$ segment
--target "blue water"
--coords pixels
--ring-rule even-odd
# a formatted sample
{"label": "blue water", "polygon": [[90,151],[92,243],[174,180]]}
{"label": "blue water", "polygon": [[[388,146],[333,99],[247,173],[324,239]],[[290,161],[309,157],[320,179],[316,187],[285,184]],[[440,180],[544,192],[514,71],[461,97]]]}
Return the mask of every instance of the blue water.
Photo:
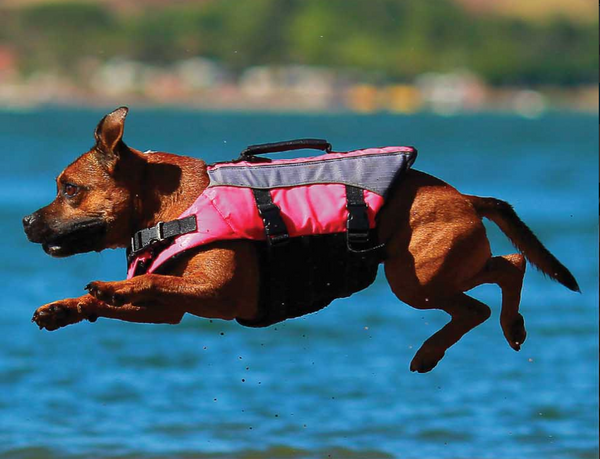
{"label": "blue water", "polygon": [[[48,110],[28,113],[0,113],[1,168],[0,215],[3,231],[0,240],[0,458],[486,458],[598,458],[598,118],[571,114],[552,114],[533,121],[507,115],[482,115],[445,118],[426,115],[410,116],[203,114],[194,112],[133,110],[127,122],[126,141],[137,148],[170,151],[215,161],[231,159],[247,144],[298,137],[325,137],[339,150],[404,143],[420,148],[416,167],[450,182],[464,192],[507,199],[553,253],[572,270],[584,294],[573,293],[530,269],[525,279],[522,306],[529,334],[521,353],[514,353],[505,342],[498,323],[500,296],[497,286],[478,287],[472,294],[492,306],[492,319],[462,338],[431,374],[411,374],[407,366],[421,343],[446,322],[445,313],[414,310],[395,299],[382,277],[369,289],[313,315],[258,331],[230,323],[188,317],[179,326],[130,324],[102,319],[51,332],[40,331],[29,321],[35,308],[52,300],[80,295],[88,281],[122,279],[125,273],[123,250],[52,260],[37,246],[27,242],[21,228],[21,217],[52,200],[55,191],[54,178],[73,158],[90,147],[100,112]],[[493,226],[487,228],[496,254],[513,252],[506,238]]]}

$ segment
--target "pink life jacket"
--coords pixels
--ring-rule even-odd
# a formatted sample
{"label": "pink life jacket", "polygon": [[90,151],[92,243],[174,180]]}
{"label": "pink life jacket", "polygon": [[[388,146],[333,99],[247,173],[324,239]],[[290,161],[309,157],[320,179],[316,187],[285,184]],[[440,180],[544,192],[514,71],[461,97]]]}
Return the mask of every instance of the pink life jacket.
{"label": "pink life jacket", "polygon": [[[176,220],[140,231],[134,235],[129,261],[128,278],[143,273],[154,273],[170,260],[189,249],[219,241],[238,239],[255,241],[261,254],[261,318],[253,323],[241,323],[251,326],[264,326],[320,309],[336,298],[347,296],[369,285],[375,278],[377,267],[384,257],[376,240],[376,218],[391,188],[414,162],[417,152],[412,146],[373,148],[344,152],[330,152],[330,145],[324,141],[306,139],[296,141],[253,146],[243,152],[240,160],[207,166],[210,184],[189,208]],[[253,157],[257,153],[273,152],[307,147],[328,150],[326,154],[315,157],[275,160]],[[314,268],[323,257],[344,258],[343,266],[334,267],[344,279],[332,279],[321,286],[325,291],[333,284],[338,285],[323,297],[317,292],[319,283],[332,267]],[[272,277],[282,270],[280,265],[294,265],[296,270],[310,271],[311,275],[295,287],[280,285],[288,281]],[[302,278],[304,273],[294,276],[284,269],[284,278]],[[362,282],[358,277],[369,271]],[[311,294],[307,299],[305,293],[310,290]],[[333,250],[337,253],[324,253]]]}

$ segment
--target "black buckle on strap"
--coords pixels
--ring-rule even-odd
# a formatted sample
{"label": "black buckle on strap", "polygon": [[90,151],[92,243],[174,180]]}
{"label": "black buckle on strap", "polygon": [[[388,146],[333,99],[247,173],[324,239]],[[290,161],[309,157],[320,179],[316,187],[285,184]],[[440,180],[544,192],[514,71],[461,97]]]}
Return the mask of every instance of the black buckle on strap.
{"label": "black buckle on strap", "polygon": [[164,223],[162,221],[157,223],[157,225],[139,231],[134,234],[132,238],[131,243],[132,253],[135,253],[145,248],[150,245],[156,244],[165,240],[163,227]]}
{"label": "black buckle on strap", "polygon": [[367,242],[369,235],[369,221],[366,209],[367,209],[367,204],[348,204],[347,207],[349,213],[347,223],[348,239],[352,241],[361,242]]}
{"label": "black buckle on strap", "polygon": [[148,247],[153,246],[180,235],[186,234],[197,230],[197,224],[195,214],[181,219],[164,222],[159,222],[154,226],[137,231],[132,237],[128,255],[130,258]]}
{"label": "black buckle on strap", "polygon": [[364,246],[369,243],[370,224],[367,212],[368,207],[364,199],[363,189],[356,187],[347,185],[346,188],[348,217],[347,222],[347,234],[348,244],[351,249],[355,245]]}

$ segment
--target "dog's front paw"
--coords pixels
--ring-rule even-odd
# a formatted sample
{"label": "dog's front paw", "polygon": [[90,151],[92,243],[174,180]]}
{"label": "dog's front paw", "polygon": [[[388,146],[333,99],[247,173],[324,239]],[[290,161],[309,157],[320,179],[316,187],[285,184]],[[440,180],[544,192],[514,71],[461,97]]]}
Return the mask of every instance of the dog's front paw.
{"label": "dog's front paw", "polygon": [[65,326],[79,322],[84,318],[81,310],[78,306],[78,300],[73,299],[71,300],[62,300],[45,305],[37,309],[33,315],[32,322],[36,323],[40,329],[45,329],[49,331],[52,331]]}
{"label": "dog's front paw", "polygon": [[114,306],[121,306],[126,303],[126,299],[124,295],[118,292],[114,282],[107,282],[95,281],[89,283],[85,288],[89,293],[91,295],[101,301]]}

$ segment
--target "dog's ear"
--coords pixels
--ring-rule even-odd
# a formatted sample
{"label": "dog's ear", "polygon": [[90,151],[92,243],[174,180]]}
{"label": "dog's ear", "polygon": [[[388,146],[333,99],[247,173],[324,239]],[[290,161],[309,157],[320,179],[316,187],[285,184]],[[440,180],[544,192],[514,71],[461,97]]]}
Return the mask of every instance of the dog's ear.
{"label": "dog's ear", "polygon": [[108,114],[101,120],[96,128],[95,134],[96,144],[96,150],[103,155],[105,160],[110,163],[115,163],[119,158],[121,147],[125,121],[128,111],[128,107],[120,107]]}

